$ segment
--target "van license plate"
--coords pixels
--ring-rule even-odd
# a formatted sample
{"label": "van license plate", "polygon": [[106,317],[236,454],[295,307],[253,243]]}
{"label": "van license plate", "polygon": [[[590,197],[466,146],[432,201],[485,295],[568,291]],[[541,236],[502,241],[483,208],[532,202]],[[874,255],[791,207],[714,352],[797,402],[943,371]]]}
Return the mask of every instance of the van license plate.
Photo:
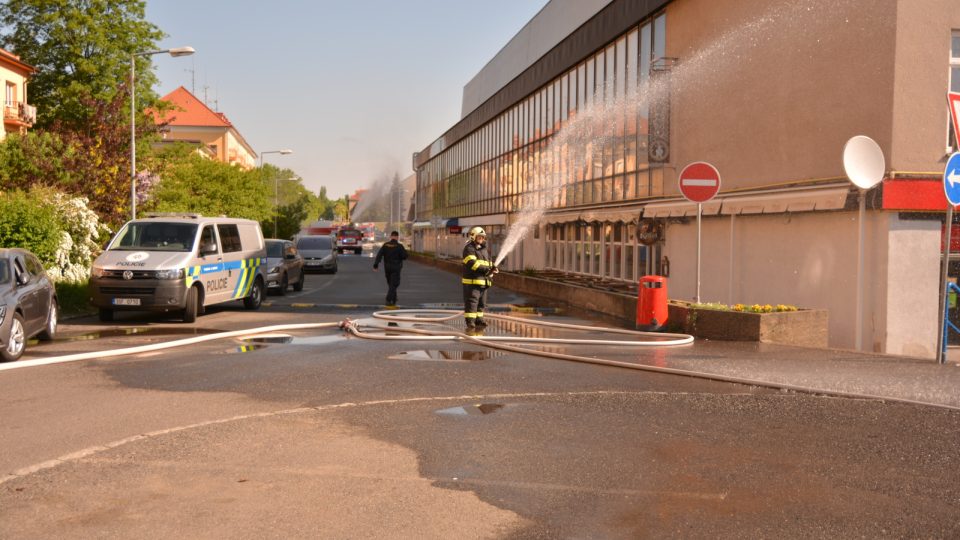
{"label": "van license plate", "polygon": [[113,298],[113,304],[116,305],[139,306],[141,302],[139,298]]}

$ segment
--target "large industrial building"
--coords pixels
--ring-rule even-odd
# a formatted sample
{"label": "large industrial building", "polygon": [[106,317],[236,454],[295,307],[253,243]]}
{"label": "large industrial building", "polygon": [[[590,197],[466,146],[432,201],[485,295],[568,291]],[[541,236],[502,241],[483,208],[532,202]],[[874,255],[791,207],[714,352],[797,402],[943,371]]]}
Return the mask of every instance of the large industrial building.
{"label": "large industrial building", "polygon": [[[829,310],[830,346],[925,357],[935,355],[941,236],[946,205],[940,179],[946,157],[954,150],[945,94],[960,89],[960,10],[954,0],[552,0],[464,87],[462,119],[413,157],[417,181],[414,249],[458,257],[467,227],[480,224],[490,232],[495,253],[512,225],[532,215],[536,225],[503,264],[508,270],[545,269],[632,283],[645,274],[668,275],[670,298],[692,300],[696,293],[696,205],[681,197],[676,176],[686,164],[702,160],[716,165],[723,179],[719,195],[702,207],[702,302],[784,304]],[[846,178],[841,157],[847,139],[865,134],[878,142],[886,158],[885,180],[864,194],[867,209],[861,243],[858,207],[861,194]],[[858,245],[865,255],[858,269]]]}

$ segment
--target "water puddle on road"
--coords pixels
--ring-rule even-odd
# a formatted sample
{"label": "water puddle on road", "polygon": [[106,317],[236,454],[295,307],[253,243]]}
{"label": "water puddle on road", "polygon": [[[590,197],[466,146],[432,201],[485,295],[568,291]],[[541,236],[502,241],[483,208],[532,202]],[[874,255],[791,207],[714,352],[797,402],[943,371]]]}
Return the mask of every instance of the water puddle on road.
{"label": "water puddle on road", "polygon": [[270,344],[289,344],[293,342],[295,338],[292,336],[279,334],[277,335],[266,335],[246,338],[242,338],[242,342],[253,344],[261,344],[265,345]]}
{"label": "water puddle on road", "polygon": [[506,404],[490,403],[478,404],[447,408],[435,411],[436,414],[451,416],[479,416],[492,414],[500,411],[506,407]]}
{"label": "water puddle on road", "polygon": [[354,338],[351,334],[342,333],[307,337],[295,337],[291,343],[294,345],[313,345],[336,344]]}
{"label": "water puddle on road", "polygon": [[[132,327],[130,328],[118,328],[101,330],[93,332],[69,335],[59,335],[53,339],[53,343],[77,342],[84,341],[90,341],[107,338],[128,336],[146,334],[150,334],[150,337],[205,335],[214,333],[223,332],[223,330],[202,328],[176,328],[154,327]],[[41,343],[38,339],[30,339],[27,344],[34,346]]]}
{"label": "water puddle on road", "polygon": [[253,352],[267,347],[267,345],[261,344],[242,344],[223,351],[219,354],[240,354]]}
{"label": "water puddle on road", "polygon": [[[238,340],[243,346],[253,346],[253,350],[259,349],[272,345],[303,345],[307,346],[318,345],[335,344],[343,342],[351,338],[351,336],[341,333],[326,335],[298,337],[286,334],[268,334],[257,336],[253,336],[243,337]],[[251,352],[249,351],[235,351],[231,349],[231,352]]]}
{"label": "water puddle on road", "polygon": [[451,350],[452,351],[436,350],[415,350],[413,351],[403,351],[387,358],[391,360],[437,361],[446,362],[466,362],[487,360],[494,357],[504,356],[504,353],[491,351]]}

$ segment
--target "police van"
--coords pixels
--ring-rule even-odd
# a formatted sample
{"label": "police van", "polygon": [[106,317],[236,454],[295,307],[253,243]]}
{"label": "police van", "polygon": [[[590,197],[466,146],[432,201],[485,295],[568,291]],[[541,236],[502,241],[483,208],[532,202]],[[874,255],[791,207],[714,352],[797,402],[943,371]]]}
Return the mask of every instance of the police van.
{"label": "police van", "polygon": [[99,309],[100,321],[112,321],[116,310],[180,311],[184,322],[193,322],[206,306],[242,299],[246,309],[258,309],[262,301],[266,279],[266,249],[259,222],[244,219],[203,217],[197,214],[153,214],[146,218],[127,222],[93,263],[90,286],[93,305]]}

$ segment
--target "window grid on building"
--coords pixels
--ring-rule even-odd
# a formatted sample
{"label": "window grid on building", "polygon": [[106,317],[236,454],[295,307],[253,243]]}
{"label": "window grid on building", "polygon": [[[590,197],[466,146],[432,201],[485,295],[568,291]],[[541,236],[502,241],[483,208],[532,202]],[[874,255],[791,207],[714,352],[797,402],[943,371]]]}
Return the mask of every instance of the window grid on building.
{"label": "window grid on building", "polygon": [[[440,140],[431,146],[431,158],[418,173],[417,216],[422,220],[517,212],[527,203],[562,208],[642,199],[663,195],[662,170],[647,161],[648,100],[644,94],[652,62],[665,55],[665,15],[661,14],[624,33],[466,137],[444,149]],[[555,225],[548,227],[546,261],[549,268],[631,281],[646,271],[650,248],[636,244],[635,235],[627,231],[634,225],[621,222]],[[563,128],[579,121],[577,128],[588,133],[589,137],[563,138]],[[604,121],[590,125],[589,114],[604,110]]]}

